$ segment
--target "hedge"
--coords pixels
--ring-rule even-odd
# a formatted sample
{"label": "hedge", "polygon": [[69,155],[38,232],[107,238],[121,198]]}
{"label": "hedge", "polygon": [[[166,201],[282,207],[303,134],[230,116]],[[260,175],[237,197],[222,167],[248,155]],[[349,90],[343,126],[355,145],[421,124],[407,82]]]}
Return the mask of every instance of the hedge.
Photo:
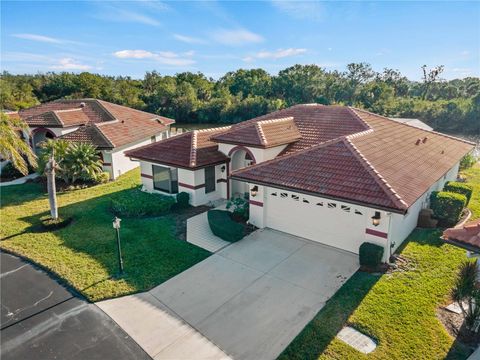
{"label": "hedge", "polygon": [[465,183],[449,181],[445,185],[443,189],[443,191],[455,193],[463,195],[466,197],[466,204],[467,206],[471,198],[473,190],[472,186]]}
{"label": "hedge", "polygon": [[157,194],[148,193],[140,190],[138,187],[134,189],[128,190],[116,194],[112,196],[111,205],[111,211],[116,215],[120,217],[134,217],[157,216],[164,214],[170,210],[175,201],[173,197]]}
{"label": "hedge", "polygon": [[433,211],[435,218],[439,219],[442,225],[447,226],[451,226],[457,223],[466,204],[467,200],[465,195],[449,192],[444,191],[438,192],[436,191],[431,193],[430,200],[430,206]]}
{"label": "hedge", "polygon": [[226,241],[231,242],[235,242],[242,239],[244,237],[245,233],[243,225],[232,220],[230,211],[216,210],[210,210],[207,214],[209,225],[213,233],[217,236]]}
{"label": "hedge", "polygon": [[383,247],[369,242],[366,242],[361,244],[359,251],[359,257],[360,265],[369,267],[374,268],[381,264],[383,256],[384,249]]}

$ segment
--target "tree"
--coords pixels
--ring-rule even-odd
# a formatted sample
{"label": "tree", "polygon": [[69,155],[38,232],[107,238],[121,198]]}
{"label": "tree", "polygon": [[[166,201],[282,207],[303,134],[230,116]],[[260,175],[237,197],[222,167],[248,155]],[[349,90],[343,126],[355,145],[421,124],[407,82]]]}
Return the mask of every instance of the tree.
{"label": "tree", "polygon": [[477,330],[480,323],[480,290],[478,287],[479,278],[477,264],[477,260],[473,261],[466,261],[460,265],[459,272],[451,293],[452,300],[458,303],[461,310],[464,316],[467,329],[475,331]]}
{"label": "tree", "polygon": [[423,74],[422,78],[423,82],[423,89],[422,98],[424,101],[427,97],[429,90],[433,83],[434,83],[439,80],[439,76],[443,71],[445,66],[441,65],[437,66],[432,69],[428,70],[427,69],[427,65],[424,65],[421,67]]}
{"label": "tree", "polygon": [[36,168],[37,164],[36,157],[28,143],[22,138],[24,133],[29,133],[29,129],[27,125],[20,117],[7,115],[3,113],[0,113],[0,155],[3,159],[8,160],[12,163],[13,167],[15,168],[24,175],[28,175],[28,164]]}

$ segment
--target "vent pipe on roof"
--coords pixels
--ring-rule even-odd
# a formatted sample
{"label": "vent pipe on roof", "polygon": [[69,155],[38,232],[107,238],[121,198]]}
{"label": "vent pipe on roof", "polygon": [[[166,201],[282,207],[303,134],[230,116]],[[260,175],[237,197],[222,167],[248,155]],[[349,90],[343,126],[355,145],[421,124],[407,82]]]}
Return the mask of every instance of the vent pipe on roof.
{"label": "vent pipe on roof", "polygon": [[422,143],[426,143],[428,139],[428,137],[424,137],[424,140],[423,138]]}
{"label": "vent pipe on roof", "polygon": [[415,145],[419,145],[422,141],[420,138],[416,140]]}
{"label": "vent pipe on roof", "polygon": [[85,102],[81,102],[80,105],[81,108],[83,108],[87,105],[86,104]]}

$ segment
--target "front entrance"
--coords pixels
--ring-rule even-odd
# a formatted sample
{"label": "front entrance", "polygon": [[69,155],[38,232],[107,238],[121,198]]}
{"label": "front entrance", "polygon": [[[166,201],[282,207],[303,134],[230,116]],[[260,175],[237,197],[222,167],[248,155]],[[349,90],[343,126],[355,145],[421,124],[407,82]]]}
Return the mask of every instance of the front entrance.
{"label": "front entrance", "polygon": [[[242,147],[239,147],[232,150],[230,154],[231,159],[230,166],[232,171],[238,170],[255,164],[255,160],[252,153],[246,148]],[[230,180],[230,197],[243,197],[245,193],[248,193],[248,184],[245,182],[234,180]]]}
{"label": "front entrance", "polygon": [[40,129],[35,129],[32,133],[32,148],[36,154],[38,154],[41,148],[40,149],[40,144],[45,141],[49,139],[53,139],[56,137],[54,133],[48,129],[42,128],[38,128]]}

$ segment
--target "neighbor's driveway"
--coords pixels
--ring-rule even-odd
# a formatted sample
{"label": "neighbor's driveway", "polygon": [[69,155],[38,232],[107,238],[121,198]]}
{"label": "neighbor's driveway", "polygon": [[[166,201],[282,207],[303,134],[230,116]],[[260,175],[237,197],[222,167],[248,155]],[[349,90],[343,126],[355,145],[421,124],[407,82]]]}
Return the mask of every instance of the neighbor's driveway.
{"label": "neighbor's driveway", "polygon": [[78,359],[137,359],[148,360],[149,356],[117,325],[95,305],[75,296],[45,273],[19,258],[1,252],[0,256],[1,268],[1,304],[0,359],[6,360]]}
{"label": "neighbor's driveway", "polygon": [[[227,247],[147,293],[106,301],[98,305],[106,312],[152,356],[156,359],[167,358],[222,358],[227,354],[235,359],[275,359],[338,289],[359,267],[356,255],[269,229],[264,229],[255,232],[239,242]],[[214,344],[203,339],[201,334]]]}

